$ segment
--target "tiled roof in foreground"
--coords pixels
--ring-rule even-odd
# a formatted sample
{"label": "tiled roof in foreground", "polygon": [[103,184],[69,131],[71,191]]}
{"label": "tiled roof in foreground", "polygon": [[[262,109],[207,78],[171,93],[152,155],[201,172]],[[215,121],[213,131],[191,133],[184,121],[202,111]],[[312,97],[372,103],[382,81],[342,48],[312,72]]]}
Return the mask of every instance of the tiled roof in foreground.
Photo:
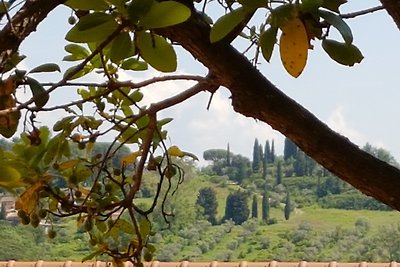
{"label": "tiled roof in foreground", "polygon": [[[216,261],[208,262],[191,262],[187,261],[177,262],[165,262],[153,261],[144,263],[144,267],[400,267],[400,263],[395,262],[381,263],[359,262],[352,263],[336,262],[308,262],[304,261],[296,262],[279,262],[275,261],[265,262],[248,262],[244,261],[238,262],[220,262]],[[77,262],[67,261],[63,262],[43,261],[30,262],[14,261],[0,261],[0,267],[106,267],[111,266],[111,263],[96,261],[98,262]],[[132,263],[126,263],[125,267],[132,267]]]}

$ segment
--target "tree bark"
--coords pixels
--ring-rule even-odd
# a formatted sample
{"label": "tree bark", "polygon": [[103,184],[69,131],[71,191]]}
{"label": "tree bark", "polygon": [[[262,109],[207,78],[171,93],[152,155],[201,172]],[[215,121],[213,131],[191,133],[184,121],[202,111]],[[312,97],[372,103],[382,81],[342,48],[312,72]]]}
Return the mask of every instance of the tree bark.
{"label": "tree bark", "polygon": [[[24,5],[0,31],[0,73],[1,73],[9,57],[18,50],[20,45],[31,32],[35,31],[40,22],[44,20],[50,12],[58,6],[67,0],[27,0]],[[43,51],[39,51],[41,54]]]}
{"label": "tree bark", "polygon": [[242,114],[265,122],[289,138],[298,145],[298,147],[327,169],[345,181],[351,184],[365,194],[371,196],[400,211],[400,170],[364,152],[346,138],[335,132],[299,104],[287,96],[262,75],[257,69],[252,66],[249,60],[232,47],[229,43],[223,42],[213,44],[209,43],[209,26],[202,22],[198,15],[193,15],[191,19],[184,23],[170,28],[159,30],[159,33],[180,44],[211,71],[217,78],[221,85],[229,89],[232,94],[232,104],[235,111]]}
{"label": "tree bark", "polygon": [[[211,70],[219,80],[220,84],[228,88],[232,94],[232,105],[236,111],[246,116],[255,118],[265,122],[291,139],[305,152],[326,168],[364,193],[381,201],[400,211],[400,170],[381,161],[361,150],[344,137],[331,130],[307,110],[284,94],[251,65],[247,59],[226,42],[214,44],[209,44],[209,27],[198,14],[193,14],[189,21],[176,26],[159,30],[159,33],[180,44],[195,57]],[[0,72],[11,54],[19,49],[20,45],[24,40],[51,11],[66,0],[27,0],[24,5],[12,19],[0,32]],[[399,1],[391,0],[380,0],[399,27],[400,24]]]}
{"label": "tree bark", "polygon": [[398,0],[381,0],[381,3],[388,13],[392,18],[399,29],[400,31],[400,1]]}

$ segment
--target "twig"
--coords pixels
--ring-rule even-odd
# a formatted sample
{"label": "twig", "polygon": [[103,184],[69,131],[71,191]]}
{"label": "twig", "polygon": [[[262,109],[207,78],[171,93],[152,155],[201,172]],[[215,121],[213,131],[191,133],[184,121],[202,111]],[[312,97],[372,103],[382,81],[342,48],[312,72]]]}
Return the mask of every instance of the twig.
{"label": "twig", "polygon": [[377,6],[375,7],[374,7],[363,10],[358,11],[345,14],[341,14],[340,17],[346,19],[354,18],[359,16],[364,15],[378,11],[382,10],[385,8],[382,6]]}

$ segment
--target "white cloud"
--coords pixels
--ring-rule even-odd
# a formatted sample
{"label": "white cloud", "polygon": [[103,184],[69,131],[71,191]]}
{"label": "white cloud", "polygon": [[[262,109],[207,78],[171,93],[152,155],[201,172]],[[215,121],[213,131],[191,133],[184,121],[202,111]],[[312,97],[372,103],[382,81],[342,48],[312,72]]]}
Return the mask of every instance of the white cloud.
{"label": "white cloud", "polygon": [[365,144],[366,140],[366,137],[361,133],[355,129],[348,125],[344,115],[344,110],[343,106],[338,106],[333,112],[328,119],[327,123],[330,128],[350,139],[351,141],[360,145]]}

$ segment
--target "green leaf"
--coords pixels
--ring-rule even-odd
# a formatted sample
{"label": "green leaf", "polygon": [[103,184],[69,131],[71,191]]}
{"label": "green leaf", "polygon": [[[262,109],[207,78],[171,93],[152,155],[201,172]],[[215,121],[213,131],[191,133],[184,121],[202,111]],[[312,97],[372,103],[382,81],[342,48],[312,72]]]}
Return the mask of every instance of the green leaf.
{"label": "green leaf", "polygon": [[49,95],[42,85],[36,80],[32,78],[28,77],[27,76],[26,80],[32,92],[34,98],[34,102],[35,104],[38,108],[42,108],[48,101],[49,99]]}
{"label": "green leaf", "polygon": [[165,118],[157,121],[157,126],[160,128],[165,125],[169,123],[174,119],[172,118]]}
{"label": "green leaf", "polygon": [[69,0],[64,3],[67,6],[72,8],[76,10],[87,10],[104,11],[108,9],[109,9],[109,5],[103,0]]}
{"label": "green leaf", "polygon": [[96,226],[99,231],[103,233],[105,233],[107,230],[107,224],[103,221],[96,220]]}
{"label": "green leaf", "polygon": [[68,140],[66,139],[65,138],[62,144],[61,143],[60,151],[62,154],[64,156],[68,158],[71,156],[70,144]]}
{"label": "green leaf", "polygon": [[13,188],[19,187],[24,184],[21,180],[21,175],[18,171],[18,170],[10,166],[3,163],[1,164],[0,165],[0,187]]}
{"label": "green leaf", "polygon": [[[93,70],[93,66],[89,65],[86,65],[85,67],[78,71],[78,72],[68,79],[69,80],[77,79],[78,78],[82,77],[87,74],[91,72]],[[73,66],[66,70],[63,77],[65,78],[66,77],[72,72],[75,71],[78,66]]]}
{"label": "green leaf", "polygon": [[82,262],[84,262],[90,260],[91,260],[97,256],[101,255],[103,252],[100,250],[98,250],[88,255],[83,258],[82,257]]}
{"label": "green leaf", "polygon": [[268,19],[268,21],[272,27],[276,27],[280,28],[284,25],[289,21],[292,20],[296,13],[297,8],[296,5],[292,4],[285,4],[279,6],[271,11],[271,15]]}
{"label": "green leaf", "polygon": [[137,35],[137,45],[140,52],[141,57],[150,65],[157,70],[164,72],[172,72],[176,70],[177,66],[177,57],[175,52],[171,44],[167,42],[164,38],[158,35],[145,32],[138,32]]}
{"label": "green leaf", "polygon": [[117,29],[118,25],[113,16],[105,13],[96,12],[87,15],[81,18],[77,24],[68,32],[65,38],[71,42],[80,43],[97,42],[101,42]]}
{"label": "green leaf", "polygon": [[135,143],[137,142],[138,138],[138,130],[132,127],[130,127],[122,131],[122,133],[121,136],[118,141],[122,143],[130,144]]}
{"label": "green leaf", "polygon": [[342,4],[347,3],[347,0],[323,0],[323,2],[322,7],[323,7],[337,13],[339,13],[339,8]]}
{"label": "green leaf", "polygon": [[16,67],[20,62],[26,58],[26,56],[24,55],[20,55],[19,52],[14,52],[11,57],[7,60],[3,69],[2,73],[5,73]]}
{"label": "green leaf", "polygon": [[122,32],[112,41],[109,55],[110,59],[113,63],[118,63],[122,60],[134,55],[135,50],[134,47],[132,40],[128,32]]}
{"label": "green leaf", "polygon": [[76,116],[67,116],[56,122],[53,127],[53,131],[57,132],[60,131],[61,131],[68,127],[72,121],[75,117]]}
{"label": "green leaf", "polygon": [[40,65],[36,67],[29,71],[29,73],[33,73],[48,72],[57,72],[55,71],[61,72],[60,68],[57,64],[53,63],[46,63],[41,65]]}
{"label": "green leaf", "polygon": [[46,149],[46,153],[43,159],[43,160],[45,164],[49,164],[57,158],[58,158],[58,155],[61,144],[62,139],[63,141],[62,135],[57,135],[51,139],[48,143]]}
{"label": "green leaf", "polygon": [[90,54],[90,52],[85,47],[75,44],[69,44],[65,46],[64,49],[72,55],[69,56],[73,56],[77,59],[74,60],[81,60],[87,58]]}
{"label": "green leaf", "polygon": [[151,0],[132,0],[127,7],[128,16],[130,20],[134,23],[138,23],[139,19],[146,15],[150,10],[155,1]]}
{"label": "green leaf", "polygon": [[262,33],[260,37],[260,44],[263,56],[267,62],[269,62],[271,58],[274,47],[274,46],[276,43],[276,37],[278,28],[276,27],[270,27],[270,28]]}
{"label": "green leaf", "polygon": [[175,25],[181,23],[185,21],[189,18],[191,14],[191,10],[185,5],[175,1],[165,1],[161,2],[156,2],[152,5],[150,9],[139,21],[139,26],[140,26],[146,29],[161,28],[170,26]]}
{"label": "green leaf", "polygon": [[340,16],[335,14],[328,11],[320,10],[319,15],[323,18],[330,24],[336,28],[340,33],[347,44],[351,44],[353,41],[353,36],[350,28]]}
{"label": "green leaf", "polygon": [[134,58],[128,58],[130,59],[126,59],[121,65],[121,68],[125,70],[130,70],[141,71],[146,70],[148,69],[148,65],[146,62],[140,61]]}
{"label": "green leaf", "polygon": [[364,57],[363,56],[361,52],[357,47],[352,44],[348,44],[339,42],[334,40],[326,39],[322,41],[322,46],[323,48],[332,59],[339,63],[343,65],[349,66],[353,66],[356,63],[360,63]]}
{"label": "green leaf", "polygon": [[0,14],[3,14],[7,12],[10,6],[9,2],[3,1],[5,2],[1,1],[0,4]]}
{"label": "green leaf", "polygon": [[218,19],[215,23],[211,30],[210,37],[211,44],[216,42],[219,41],[229,34],[239,23],[243,21],[248,13],[247,9],[243,7],[239,7],[239,8],[228,13]]}
{"label": "green leaf", "polygon": [[151,224],[149,220],[144,217],[141,217],[139,221],[139,226],[140,234],[142,238],[142,239],[146,239],[149,235],[151,231]]}

